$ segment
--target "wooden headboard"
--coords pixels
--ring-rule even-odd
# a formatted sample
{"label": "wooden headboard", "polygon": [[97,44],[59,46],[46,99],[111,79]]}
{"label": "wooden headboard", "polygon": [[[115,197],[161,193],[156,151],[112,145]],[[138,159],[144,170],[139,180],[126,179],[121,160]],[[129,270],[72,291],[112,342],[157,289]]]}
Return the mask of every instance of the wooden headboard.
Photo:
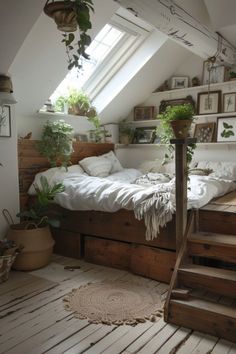
{"label": "wooden headboard", "polygon": [[[18,157],[19,179],[20,203],[20,209],[22,209],[27,203],[29,197],[27,192],[34,179],[35,174],[43,171],[51,167],[46,158],[42,156],[36,148],[37,140],[20,139],[18,142]],[[86,157],[94,156],[98,156],[108,152],[114,149],[114,144],[108,143],[96,143],[74,142],[73,147],[74,151],[71,157],[72,164],[77,164],[81,160]]]}

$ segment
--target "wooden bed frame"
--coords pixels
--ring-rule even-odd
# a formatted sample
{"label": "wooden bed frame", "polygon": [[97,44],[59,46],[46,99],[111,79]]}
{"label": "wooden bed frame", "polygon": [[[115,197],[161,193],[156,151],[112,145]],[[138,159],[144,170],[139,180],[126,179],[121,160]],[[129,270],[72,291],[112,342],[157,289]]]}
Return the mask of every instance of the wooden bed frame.
{"label": "wooden bed frame", "polygon": [[[175,220],[167,224],[167,226],[161,230],[159,237],[153,241],[146,241],[145,236],[146,229],[143,221],[139,221],[135,219],[133,211],[121,210],[117,212],[113,213],[93,211],[72,211],[56,206],[63,214],[60,229],[53,229],[52,232],[56,242],[55,247],[55,252],[62,255],[77,258],[84,257],[86,261],[92,262],[98,264],[129,270],[135,273],[155,279],[160,281],[169,282],[170,280],[176,257],[175,250],[176,246],[175,233]],[[21,210],[26,205],[29,199],[27,191],[33,181],[35,174],[51,167],[46,159],[39,154],[36,147],[37,141],[21,139],[18,143],[19,176],[20,202]],[[101,155],[115,149],[114,145],[105,143],[103,144],[74,142],[74,152],[70,161],[74,164],[85,157]]]}

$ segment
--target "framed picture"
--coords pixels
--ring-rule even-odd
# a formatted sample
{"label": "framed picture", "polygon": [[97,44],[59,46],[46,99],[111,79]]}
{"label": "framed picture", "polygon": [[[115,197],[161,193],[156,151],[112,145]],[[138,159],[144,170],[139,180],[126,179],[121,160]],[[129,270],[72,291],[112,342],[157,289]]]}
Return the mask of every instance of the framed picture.
{"label": "framed picture", "polygon": [[169,106],[173,106],[185,104],[190,103],[195,109],[195,103],[192,97],[193,96],[187,96],[186,98],[176,99],[166,100],[162,100],[160,103],[159,109],[159,113],[163,113],[166,109]]}
{"label": "framed picture", "polygon": [[188,77],[172,77],[171,80],[171,89],[178,89],[187,88],[188,86],[188,81],[189,81]]}
{"label": "framed picture", "polygon": [[149,144],[154,143],[156,136],[156,127],[154,126],[152,127],[139,127],[135,128],[133,142],[135,144]]}
{"label": "framed picture", "polygon": [[0,137],[11,137],[11,121],[10,108],[11,107],[6,105],[1,108],[0,109]]}
{"label": "framed picture", "polygon": [[214,121],[210,123],[206,123],[198,124],[195,125],[194,136],[194,138],[196,138],[198,143],[201,143],[210,142],[214,141],[215,125]]}
{"label": "framed picture", "polygon": [[236,92],[231,92],[233,93],[224,93],[223,96],[223,112],[227,113],[228,112],[235,112],[236,110]]}
{"label": "framed picture", "polygon": [[235,116],[229,117],[218,117],[217,120],[217,142],[235,142],[236,140],[236,114]]}
{"label": "framed picture", "polygon": [[221,108],[221,92],[222,91],[218,90],[217,91],[203,92],[198,93],[197,104],[197,114],[200,115],[204,115],[219,113]]}
{"label": "framed picture", "polygon": [[229,80],[230,68],[223,65],[219,65],[218,63],[209,63],[208,61],[204,61],[203,64],[203,75],[202,84],[205,85],[215,83],[221,83]]}
{"label": "framed picture", "polygon": [[149,120],[154,119],[154,106],[145,106],[141,107],[134,107],[134,120],[136,121],[145,120]]}

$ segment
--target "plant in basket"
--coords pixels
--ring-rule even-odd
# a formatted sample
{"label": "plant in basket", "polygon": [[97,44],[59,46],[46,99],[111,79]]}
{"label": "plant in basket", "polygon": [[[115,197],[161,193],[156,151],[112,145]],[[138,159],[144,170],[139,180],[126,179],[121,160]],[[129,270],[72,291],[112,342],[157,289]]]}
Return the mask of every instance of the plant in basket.
{"label": "plant in basket", "polygon": [[12,265],[15,260],[16,256],[20,253],[21,249],[21,247],[17,245],[14,241],[3,239],[5,240],[0,240],[0,284],[8,279],[10,270]]}
{"label": "plant in basket", "polygon": [[33,204],[27,209],[17,214],[17,216],[21,217],[23,221],[18,224],[11,224],[6,239],[14,241],[18,244],[20,244],[24,247],[21,253],[17,258],[13,266],[14,269],[23,270],[33,270],[47,265],[50,261],[53,249],[54,243],[49,226],[59,227],[60,224],[59,219],[59,214],[54,212],[50,211],[50,205],[57,194],[63,192],[65,188],[62,183],[58,183],[53,186],[50,186],[45,176],[41,176],[40,181],[40,186],[36,185],[34,186],[36,191],[36,199]]}

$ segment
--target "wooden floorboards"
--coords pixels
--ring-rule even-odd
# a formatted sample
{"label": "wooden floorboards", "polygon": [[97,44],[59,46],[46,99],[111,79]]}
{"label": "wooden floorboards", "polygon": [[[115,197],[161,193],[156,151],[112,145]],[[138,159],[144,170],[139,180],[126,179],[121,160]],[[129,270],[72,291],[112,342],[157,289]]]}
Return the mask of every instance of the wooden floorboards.
{"label": "wooden floorboards", "polygon": [[[11,272],[9,280],[4,283],[0,284],[0,353],[15,354],[40,354],[44,353],[57,354],[63,353],[70,354],[84,353],[89,354],[116,354],[120,353],[129,354],[133,353],[148,354],[154,353],[171,354],[207,353],[220,354],[236,354],[236,344],[218,338],[165,323],[161,317],[156,323],[148,322],[140,324],[134,327],[130,326],[100,325],[91,324],[86,320],[75,319],[72,314],[64,310],[62,300],[64,296],[72,289],[88,282],[93,282],[105,279],[118,279],[137,280],[144,286],[149,285],[158,288],[164,301],[168,285],[133,275],[127,272],[95,265],[87,263],[81,260],[75,260],[63,257],[54,256],[53,261],[50,265],[44,268],[30,273],[18,272]],[[80,269],[70,271],[64,269],[64,265],[79,265]],[[224,302],[223,296],[219,301]]]}

